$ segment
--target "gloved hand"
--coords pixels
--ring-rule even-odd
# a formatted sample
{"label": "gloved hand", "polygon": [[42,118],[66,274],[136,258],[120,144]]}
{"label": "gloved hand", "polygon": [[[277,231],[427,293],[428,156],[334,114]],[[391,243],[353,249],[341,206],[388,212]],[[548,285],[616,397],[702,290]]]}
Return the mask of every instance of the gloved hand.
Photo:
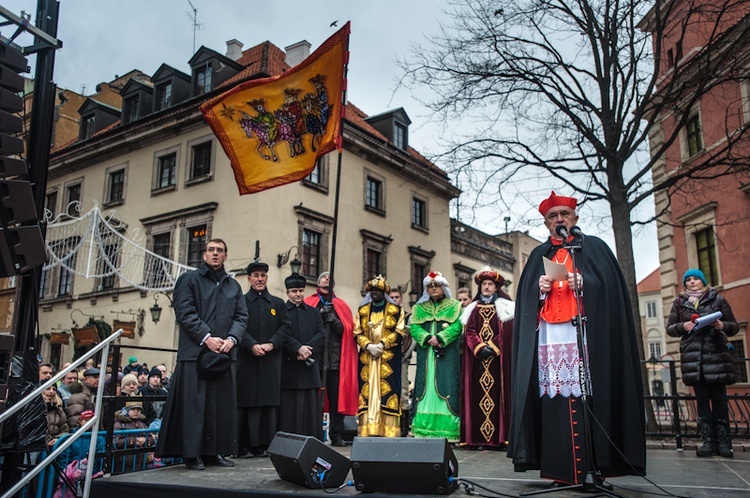
{"label": "gloved hand", "polygon": [[332,303],[326,303],[321,309],[321,317],[324,322],[332,322],[335,317],[335,312]]}
{"label": "gloved hand", "polygon": [[485,346],[477,352],[476,357],[481,361],[483,361],[495,355],[494,351],[491,347],[487,346]]}
{"label": "gloved hand", "polygon": [[367,351],[375,358],[379,358],[382,354],[384,350],[384,346],[381,343],[377,344],[371,343],[366,346]]}

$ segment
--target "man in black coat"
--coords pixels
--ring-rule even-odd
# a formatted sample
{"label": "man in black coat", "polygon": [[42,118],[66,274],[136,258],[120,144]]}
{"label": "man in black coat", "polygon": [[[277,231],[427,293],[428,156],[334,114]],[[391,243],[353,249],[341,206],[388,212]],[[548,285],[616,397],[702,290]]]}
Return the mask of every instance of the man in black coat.
{"label": "man in black coat", "polygon": [[281,399],[279,425],[279,430],[299,434],[312,436],[323,440],[322,423],[322,399],[320,393],[321,383],[322,353],[325,342],[325,332],[320,312],[315,308],[304,303],[304,295],[306,282],[305,278],[295,273],[285,279],[288,300],[286,306],[291,324],[291,332],[283,348],[283,354],[281,384]]}
{"label": "man in black coat", "polygon": [[238,358],[237,381],[237,405],[239,409],[239,419],[240,457],[268,456],[266,451],[277,431],[278,409],[280,402],[282,354],[281,348],[289,335],[290,324],[286,306],[283,300],[272,295],[267,291],[268,265],[259,261],[248,264],[247,271],[251,289],[244,296],[249,315],[247,331],[248,336],[241,346]]}
{"label": "man in black coat", "polygon": [[[173,303],[177,322],[180,326],[177,365],[174,372],[155,454],[160,457],[183,457],[188,468],[194,470],[203,470],[206,464],[232,468],[235,464],[222,456],[237,453],[237,422],[235,370],[233,364],[236,355],[234,347],[246,337],[247,311],[240,284],[223,269],[227,256],[227,246],[222,239],[212,239],[207,242],[203,257],[204,262],[200,268],[181,275],[176,282]],[[226,367],[209,373],[202,369],[203,359],[217,357],[216,363]]]}
{"label": "man in black coat", "polygon": [[[646,461],[644,404],[640,371],[640,358],[627,287],[617,260],[604,242],[593,236],[571,235],[577,222],[576,199],[557,195],[553,192],[551,196],[540,204],[539,210],[550,233],[548,240],[533,250],[519,280],[512,341],[511,416],[508,452],[516,471],[539,469],[542,477],[570,485],[581,485],[588,476],[599,485],[604,477],[645,473]],[[583,357],[573,320],[577,314],[576,289],[580,294],[585,327],[584,346],[589,362],[588,375],[581,378]],[[559,264],[560,272],[545,272],[544,257]],[[591,433],[591,448],[587,448],[586,427]],[[571,254],[570,245],[579,247]]]}

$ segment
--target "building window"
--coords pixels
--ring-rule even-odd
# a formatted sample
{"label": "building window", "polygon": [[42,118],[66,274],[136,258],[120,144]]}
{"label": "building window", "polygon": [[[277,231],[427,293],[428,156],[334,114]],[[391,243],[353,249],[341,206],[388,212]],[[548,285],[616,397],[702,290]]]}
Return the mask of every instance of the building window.
{"label": "building window", "polygon": [[43,299],[48,294],[50,285],[51,273],[52,270],[49,268],[43,268],[41,275],[41,279],[40,284],[38,298]]}
{"label": "building window", "polygon": [[201,67],[196,69],[195,76],[195,96],[202,95],[212,90],[212,77],[211,64],[210,62]]}
{"label": "building window", "polygon": [[310,174],[305,178],[309,182],[318,185],[321,183],[322,177],[320,159],[317,159],[314,167]]}
{"label": "building window", "polygon": [[124,198],[125,172],[123,169],[109,173],[109,194],[108,203],[115,203],[122,202]]}
{"label": "building window", "polygon": [[432,259],[436,255],[435,251],[427,251],[418,246],[409,246],[410,263],[412,288],[416,293],[417,299],[421,296],[424,290],[423,281],[429,270]]}
{"label": "building window", "polygon": [[91,114],[93,115],[87,116],[82,118],[83,122],[82,126],[81,139],[84,140],[90,138],[94,135],[95,131],[95,115]]}
{"label": "building window", "polygon": [[56,214],[58,192],[55,190],[47,193],[45,200],[45,210],[49,212],[49,218],[52,219]]}
{"label": "building window", "polygon": [[321,247],[321,237],[319,233],[304,229],[302,235],[302,275],[310,277],[317,278],[321,271],[320,261]]}
{"label": "building window", "polygon": [[370,249],[366,249],[366,271],[367,277],[366,281],[378,275],[383,275],[382,266],[382,254],[376,250]]}
{"label": "building window", "polygon": [[157,188],[164,188],[174,186],[176,181],[176,153],[172,153],[158,158],[158,180]]}
{"label": "building window", "polygon": [[200,267],[203,261],[203,255],[207,241],[207,229],[206,224],[194,227],[188,228],[187,265],[196,268]]}
{"label": "building window", "polygon": [[[743,340],[741,338],[729,340],[728,344],[734,348],[728,350],[735,366],[736,382],[742,384],[748,384],[748,363],[745,358],[745,349]],[[741,336],[745,334],[737,334]]]}
{"label": "building window", "polygon": [[61,265],[60,270],[60,275],[58,289],[58,296],[67,296],[72,293],[73,277],[73,272],[67,268]]}
{"label": "building window", "polygon": [[689,117],[686,123],[686,131],[685,133],[687,145],[687,157],[691,157],[703,150],[702,133],[700,122],[700,117],[697,112]]}
{"label": "building window", "polygon": [[650,301],[646,303],[647,305],[647,318],[656,318],[657,316],[657,303],[654,301]]}
{"label": "building window", "polygon": [[123,123],[127,124],[134,121],[138,119],[139,96],[134,94],[134,96],[127,98],[124,103],[123,118]]}
{"label": "building window", "polygon": [[427,269],[425,265],[416,262],[412,264],[411,276],[412,284],[412,289],[416,292],[417,298],[421,297],[424,291],[423,280],[427,273]]}
{"label": "building window", "polygon": [[168,82],[157,86],[156,93],[157,111],[165,109],[169,107],[171,103],[172,89],[172,82]]}
{"label": "building window", "polygon": [[427,216],[426,201],[417,197],[413,197],[412,200],[411,219],[412,227],[427,229]]}
{"label": "building window", "polygon": [[363,240],[363,264],[362,273],[363,282],[366,282],[378,275],[388,275],[387,260],[387,254],[388,248],[393,240],[391,236],[386,236],[364,229],[359,230]]}
{"label": "building window", "polygon": [[648,346],[649,348],[649,358],[652,358],[657,360],[661,358],[662,355],[661,350],[661,343],[659,342],[649,342]]}
{"label": "building window", "polygon": [[171,242],[171,232],[156,234],[152,237],[152,252],[161,258],[154,257],[151,255],[146,255],[149,260],[147,265],[148,271],[145,280],[149,287],[161,287],[168,283],[168,276],[170,268],[168,263],[164,260],[170,260]]}
{"label": "building window", "polygon": [[317,158],[314,168],[309,175],[302,180],[303,185],[326,194],[328,193],[328,155]]}
{"label": "building window", "polygon": [[78,216],[79,212],[79,205],[81,198],[81,194],[82,186],[80,182],[76,184],[70,185],[67,188],[67,197],[66,202],[67,206],[66,211],[68,215],[73,217]]}
{"label": "building window", "polygon": [[366,181],[365,202],[366,208],[377,211],[383,211],[383,182],[377,179],[367,175]]}
{"label": "building window", "polygon": [[708,227],[695,233],[696,245],[699,269],[703,272],[707,279],[709,285],[716,286],[720,284],[716,259],[716,252],[715,239],[713,227]]}
{"label": "building window", "polygon": [[190,156],[188,176],[189,181],[209,178],[212,172],[213,152],[212,141],[203,139],[203,141],[193,144],[189,144]]}
{"label": "building window", "polygon": [[403,150],[407,150],[407,141],[406,137],[407,131],[406,127],[399,123],[395,123],[394,128],[394,146],[399,149]]}
{"label": "building window", "polygon": [[119,266],[120,253],[119,248],[120,246],[118,242],[115,242],[101,246],[103,253],[100,262],[99,274],[105,275],[101,278],[100,287],[101,290],[108,290],[116,287],[117,277],[116,271]]}

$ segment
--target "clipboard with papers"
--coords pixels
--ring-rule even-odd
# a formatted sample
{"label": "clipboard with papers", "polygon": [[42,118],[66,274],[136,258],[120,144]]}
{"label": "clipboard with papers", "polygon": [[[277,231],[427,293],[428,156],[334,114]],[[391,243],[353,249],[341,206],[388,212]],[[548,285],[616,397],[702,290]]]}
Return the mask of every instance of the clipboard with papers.
{"label": "clipboard with papers", "polygon": [[702,316],[694,320],[695,326],[693,331],[697,331],[708,326],[713,323],[717,320],[721,319],[723,315],[721,311],[718,311]]}

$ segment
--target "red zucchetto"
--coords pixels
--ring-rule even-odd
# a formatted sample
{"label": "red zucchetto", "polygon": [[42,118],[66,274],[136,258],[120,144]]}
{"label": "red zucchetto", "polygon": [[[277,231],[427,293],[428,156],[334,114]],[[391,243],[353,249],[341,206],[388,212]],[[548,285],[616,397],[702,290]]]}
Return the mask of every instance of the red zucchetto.
{"label": "red zucchetto", "polygon": [[558,206],[566,206],[574,210],[575,210],[577,203],[577,199],[572,197],[559,196],[552,190],[550,196],[539,204],[539,211],[544,217],[548,210],[552,208]]}

